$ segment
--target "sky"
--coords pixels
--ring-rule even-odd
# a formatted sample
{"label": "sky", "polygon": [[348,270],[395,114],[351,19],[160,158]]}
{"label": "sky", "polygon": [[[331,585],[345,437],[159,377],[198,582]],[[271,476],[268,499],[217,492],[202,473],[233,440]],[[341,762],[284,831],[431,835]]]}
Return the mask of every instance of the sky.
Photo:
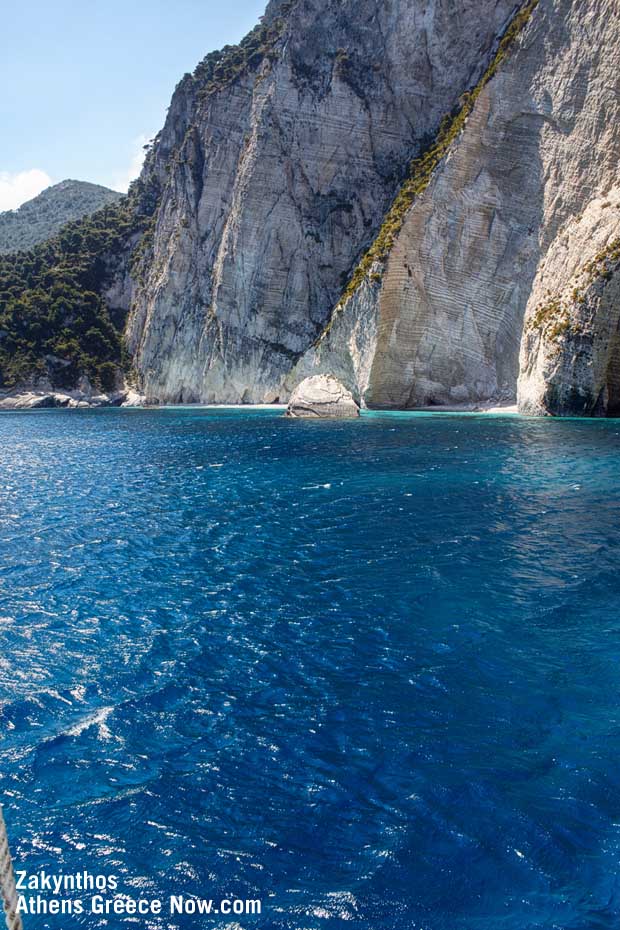
{"label": "sky", "polygon": [[68,178],[94,182],[122,191],[139,172],[143,154],[142,147],[162,126],[175,84],[210,51],[239,41],[258,21],[268,0],[57,0],[13,0],[3,6],[0,66],[0,211],[14,209],[51,184]]}

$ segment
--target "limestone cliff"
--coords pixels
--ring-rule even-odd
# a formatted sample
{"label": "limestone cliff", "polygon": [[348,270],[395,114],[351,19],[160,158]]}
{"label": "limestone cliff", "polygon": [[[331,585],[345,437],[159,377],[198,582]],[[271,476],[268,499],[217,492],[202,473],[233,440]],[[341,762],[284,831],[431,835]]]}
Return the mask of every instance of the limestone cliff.
{"label": "limestone cliff", "polygon": [[[305,374],[334,364],[334,358],[346,357],[355,368],[350,338],[362,307],[366,330],[377,333],[364,347],[363,377],[350,381],[370,407],[406,407],[516,399],[521,344],[520,404],[524,412],[587,413],[612,409],[602,397],[616,396],[618,302],[612,258],[604,264],[603,273],[588,283],[572,284],[573,277],[620,233],[620,214],[611,191],[616,182],[620,149],[620,35],[617,4],[611,0],[541,0],[492,78],[480,90],[465,125],[434,172],[431,182],[413,201],[384,260],[373,267],[339,312],[342,317],[299,365]],[[573,309],[563,308],[571,327],[552,324],[554,297],[578,286],[582,291]],[[532,322],[545,298],[552,304],[542,321]]]}
{"label": "limestone cliff", "polygon": [[[584,213],[552,245],[535,291],[543,297],[527,317],[522,348],[522,366],[519,387],[520,403],[523,413],[592,416],[620,416],[620,188],[615,188],[603,199],[594,199]],[[545,290],[546,279],[556,290]],[[594,257],[583,261],[595,251]]]}
{"label": "limestone cliff", "polygon": [[493,57],[499,38],[518,6],[513,0],[306,0],[270,4],[255,47],[242,66],[235,50],[210,58],[177,88],[166,125],[151,154],[143,178],[154,177],[162,192],[135,289],[128,329],[128,344],[146,395],[159,401],[258,402],[286,398],[292,369],[320,336],[359,256],[372,240],[406,172],[408,161],[434,137],[444,113],[452,111],[463,91],[475,85]]}

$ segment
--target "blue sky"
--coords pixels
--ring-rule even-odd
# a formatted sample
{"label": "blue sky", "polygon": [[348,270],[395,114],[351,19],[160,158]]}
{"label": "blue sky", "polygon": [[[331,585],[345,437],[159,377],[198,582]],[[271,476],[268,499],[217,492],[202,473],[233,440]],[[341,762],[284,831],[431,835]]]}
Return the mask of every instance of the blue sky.
{"label": "blue sky", "polygon": [[0,66],[0,210],[13,209],[49,184],[68,178],[88,180],[122,190],[137,171],[142,145],[161,128],[174,86],[186,71],[190,71],[207,52],[238,40],[257,22],[266,5],[264,0],[107,0],[13,0],[3,9]]}

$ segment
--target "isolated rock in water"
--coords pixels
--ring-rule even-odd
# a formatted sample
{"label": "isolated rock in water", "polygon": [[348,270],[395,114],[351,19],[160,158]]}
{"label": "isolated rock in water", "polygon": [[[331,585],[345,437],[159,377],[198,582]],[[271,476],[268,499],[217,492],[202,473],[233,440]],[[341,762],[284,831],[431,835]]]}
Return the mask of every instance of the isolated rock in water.
{"label": "isolated rock in water", "polygon": [[134,389],[130,388],[127,391],[121,404],[122,407],[140,407],[145,405],[145,397]]}
{"label": "isolated rock in water", "polygon": [[360,408],[349,391],[337,379],[330,375],[319,375],[305,379],[299,384],[292,394],[287,411],[287,416],[301,418],[355,418],[360,416]]}

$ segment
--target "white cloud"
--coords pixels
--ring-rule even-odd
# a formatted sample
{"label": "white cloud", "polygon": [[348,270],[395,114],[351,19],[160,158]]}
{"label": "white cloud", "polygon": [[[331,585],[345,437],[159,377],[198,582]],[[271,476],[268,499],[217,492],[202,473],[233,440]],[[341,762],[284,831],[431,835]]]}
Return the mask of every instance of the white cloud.
{"label": "white cloud", "polygon": [[0,211],[12,210],[36,196],[52,184],[52,179],[45,171],[38,169],[32,169],[21,172],[13,173],[0,171]]}
{"label": "white cloud", "polygon": [[145,157],[144,145],[149,141],[146,135],[142,134],[134,139],[132,145],[132,151],[130,163],[126,172],[116,178],[112,185],[113,189],[126,193],[130,183],[138,177],[141,171]]}

